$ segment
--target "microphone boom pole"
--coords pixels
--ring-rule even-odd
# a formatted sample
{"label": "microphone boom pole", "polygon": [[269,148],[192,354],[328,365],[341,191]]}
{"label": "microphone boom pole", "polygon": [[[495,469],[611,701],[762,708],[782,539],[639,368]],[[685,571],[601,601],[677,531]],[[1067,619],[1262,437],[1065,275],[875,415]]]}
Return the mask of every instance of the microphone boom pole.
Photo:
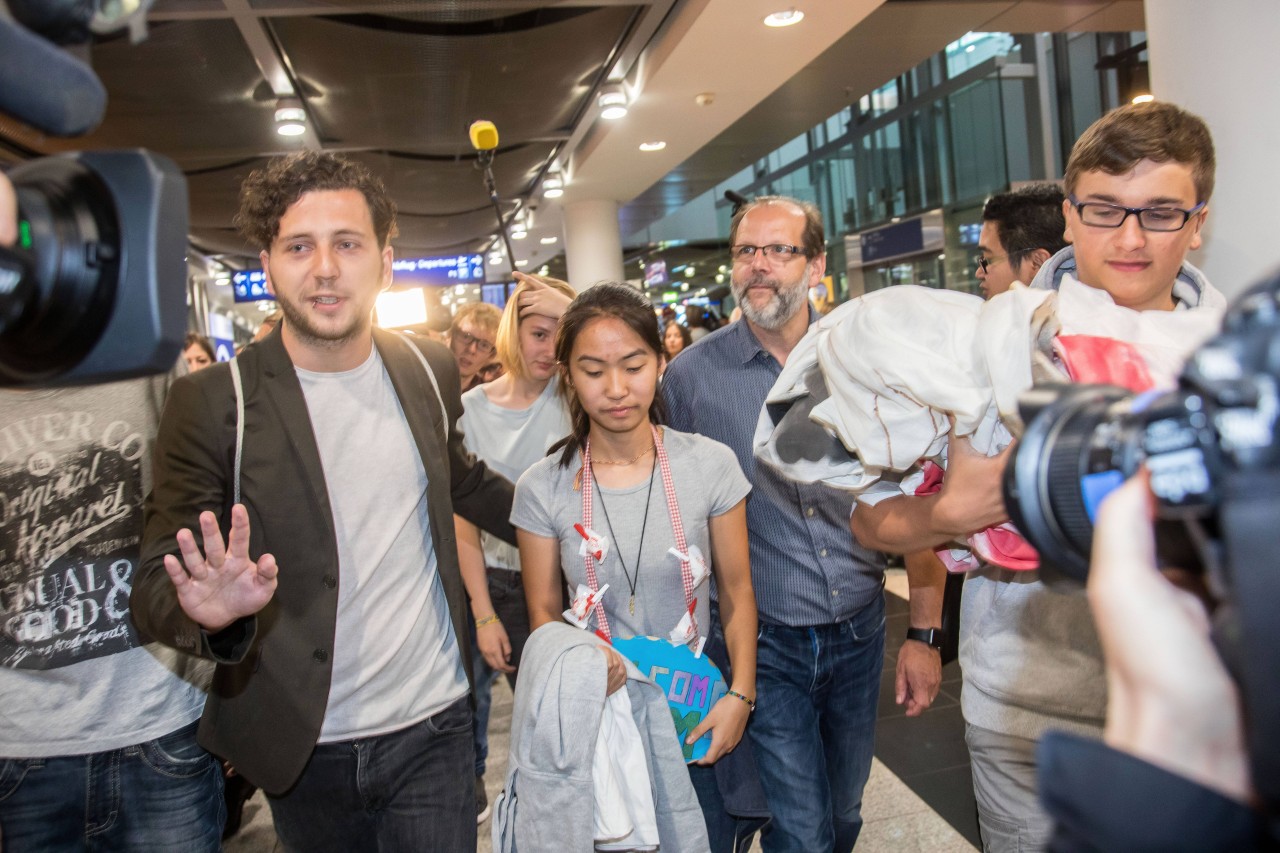
{"label": "microphone boom pole", "polygon": [[469,135],[472,146],[478,153],[477,166],[482,169],[487,193],[492,204],[497,218],[499,229],[512,270],[515,271],[516,263],[515,255],[501,210],[495,179],[492,169],[495,150],[498,144],[498,132],[492,121],[481,120],[472,123],[469,128]]}

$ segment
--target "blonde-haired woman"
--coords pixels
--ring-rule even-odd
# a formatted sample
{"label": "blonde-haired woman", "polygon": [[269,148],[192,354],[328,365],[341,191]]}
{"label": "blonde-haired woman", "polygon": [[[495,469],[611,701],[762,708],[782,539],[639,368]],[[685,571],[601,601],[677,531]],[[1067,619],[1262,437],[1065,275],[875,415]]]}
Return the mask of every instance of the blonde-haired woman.
{"label": "blonde-haired woman", "polygon": [[[493,469],[515,482],[527,468],[542,458],[550,446],[570,433],[571,427],[566,404],[559,390],[559,373],[554,347],[559,320],[576,294],[565,281],[516,273],[518,284],[499,319],[495,341],[496,356],[505,372],[501,377],[472,389],[461,396],[465,412],[459,422],[468,449]],[[481,532],[462,518],[455,517],[460,565],[476,625],[476,647],[480,653],[474,663],[477,710],[475,725],[477,818],[482,821],[489,811],[482,781],[487,753],[487,727],[491,685],[497,673],[505,673],[513,689],[521,650],[530,630],[517,548]]]}

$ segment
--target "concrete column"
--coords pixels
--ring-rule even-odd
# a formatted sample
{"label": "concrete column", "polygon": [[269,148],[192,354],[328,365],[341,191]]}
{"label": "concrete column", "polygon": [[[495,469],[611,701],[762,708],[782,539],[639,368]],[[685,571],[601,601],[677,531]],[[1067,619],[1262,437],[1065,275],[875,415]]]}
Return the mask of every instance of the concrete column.
{"label": "concrete column", "polygon": [[1145,0],[1152,94],[1196,113],[1206,120],[1214,137],[1217,165],[1215,191],[1210,201],[1203,248],[1190,258],[1230,298],[1280,265],[1280,241],[1276,239],[1280,207],[1280,72],[1271,56],[1280,39],[1280,6],[1273,0]]}
{"label": "concrete column", "polygon": [[624,282],[620,228],[618,218],[618,204],[615,200],[599,199],[575,201],[563,206],[564,240],[569,283],[579,291],[603,281]]}

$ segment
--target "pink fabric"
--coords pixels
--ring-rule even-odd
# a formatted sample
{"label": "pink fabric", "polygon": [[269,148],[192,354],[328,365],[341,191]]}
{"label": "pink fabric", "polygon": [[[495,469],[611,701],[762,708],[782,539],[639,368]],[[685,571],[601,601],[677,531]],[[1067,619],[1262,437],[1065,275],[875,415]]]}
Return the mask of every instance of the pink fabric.
{"label": "pink fabric", "polygon": [[1101,383],[1118,385],[1139,394],[1151,389],[1155,384],[1141,353],[1136,346],[1116,339],[1083,335],[1060,335],[1054,339],[1054,348],[1072,380],[1078,383]]}

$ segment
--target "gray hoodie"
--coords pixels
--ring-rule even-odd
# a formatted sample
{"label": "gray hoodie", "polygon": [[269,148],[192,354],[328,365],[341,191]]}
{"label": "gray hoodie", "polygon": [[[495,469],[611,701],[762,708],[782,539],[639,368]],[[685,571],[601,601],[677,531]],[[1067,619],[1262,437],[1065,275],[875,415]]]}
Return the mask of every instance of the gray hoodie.
{"label": "gray hoodie", "polygon": [[[987,568],[969,573],[963,590],[959,659],[963,671],[962,708],[967,723],[1007,735],[1037,740],[1049,727],[1096,735],[1101,733],[1106,705],[1105,674],[1100,646],[1083,590],[1064,592],[1048,588],[1040,581],[1038,573]],[[1224,304],[1225,299],[1194,266],[1184,262],[1172,292],[1179,310]],[[1076,274],[1074,247],[1067,246],[1043,265],[1030,287],[1057,290],[1064,274]]]}
{"label": "gray hoodie", "polygon": [[[605,701],[606,665],[597,636],[563,623],[548,623],[531,634],[522,653],[521,674],[514,701],[506,786],[495,801],[492,825],[493,850],[503,853],[588,853],[594,849],[592,760]],[[664,692],[629,663],[626,684],[635,721],[646,750],[662,853],[703,853],[710,848],[699,803],[690,781]]]}

